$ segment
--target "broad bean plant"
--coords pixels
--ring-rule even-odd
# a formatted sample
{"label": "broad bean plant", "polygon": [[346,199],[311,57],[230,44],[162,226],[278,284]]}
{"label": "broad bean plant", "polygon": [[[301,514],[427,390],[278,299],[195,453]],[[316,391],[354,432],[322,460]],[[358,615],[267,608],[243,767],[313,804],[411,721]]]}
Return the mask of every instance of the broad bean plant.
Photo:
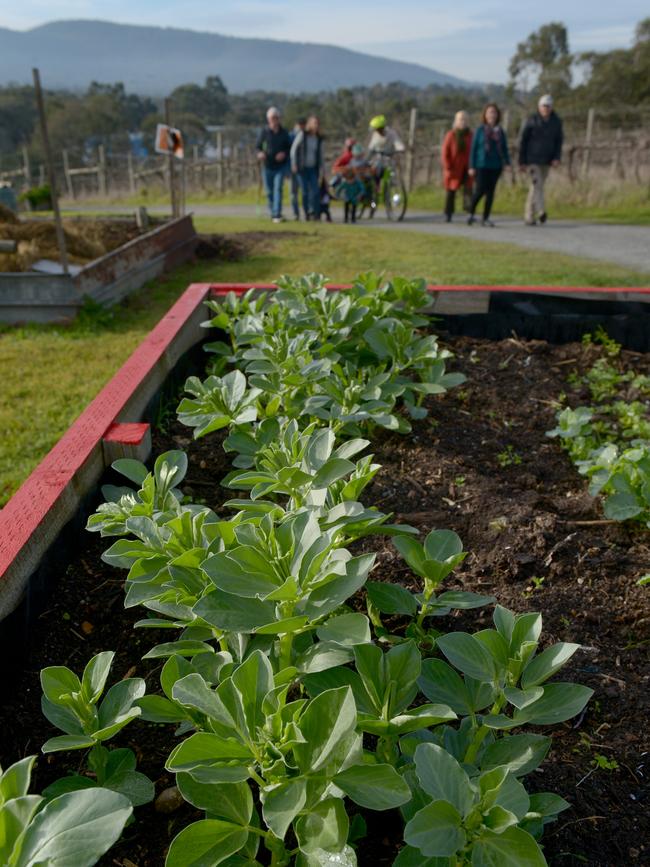
{"label": "broad bean plant", "polygon": [[648,400],[650,393],[650,377],[621,368],[620,362],[614,363],[622,348],[602,332],[596,335],[599,342],[603,344],[608,357],[599,358],[583,377],[572,375],[571,382],[578,387],[587,387],[591,397],[591,404],[558,409],[556,427],[546,433],[550,437],[559,439],[582,475],[589,479],[589,493],[593,496],[603,495],[603,511],[606,518],[617,521],[633,520],[642,522],[650,528],[650,423]]}
{"label": "broad bean plant", "polygon": [[[133,718],[175,726],[178,742],[165,762],[184,798],[205,815],[175,836],[166,859],[168,867],[188,865],[354,867],[362,822],[350,820],[360,810],[400,810],[405,829],[396,867],[452,867],[505,864],[529,867],[546,864],[540,843],[542,831],[568,804],[554,793],[528,794],[523,781],[545,758],[552,739],[525,727],[559,723],[583,711],[592,691],[578,685],[551,680],[579,647],[565,642],[541,650],[541,616],[494,607],[493,626],[472,634],[442,630],[450,611],[494,605],[494,597],[444,587],[467,554],[456,533],[436,527],[420,543],[417,531],[362,503],[363,492],[381,468],[365,452],[377,426],[407,434],[411,420],[427,415],[426,395],[440,395],[463,379],[444,368],[451,354],[427,331],[425,283],[365,274],[347,292],[327,293],[321,275],[281,280],[275,293],[232,295],[209,305],[213,316],[206,326],[219,328],[225,337],[208,345],[214,357],[207,379],[190,378],[178,414],[198,438],[223,428],[233,468],[222,484],[240,495],[226,502],[223,515],[188,501],[181,491],[188,459],[176,450],[157,457],[152,473],[135,461],[117,461],[113,467],[137,487],[107,487],[105,504],[89,519],[88,529],[116,539],[102,557],[127,572],[125,605],[145,608],[139,627],[167,630],[170,640],[152,647],[145,657],[163,659],[159,690],[147,695],[138,677],[113,685],[101,702],[112,657],[106,652],[91,660],[81,678],[63,667],[43,671],[45,715],[66,734],[48,742],[43,749],[90,749],[88,764],[93,774],[67,778],[51,793],[99,784],[135,805],[149,798],[150,790],[123,750],[110,751],[102,744]],[[369,579],[376,558],[350,547],[370,534],[388,535],[410,571],[415,589]]]}

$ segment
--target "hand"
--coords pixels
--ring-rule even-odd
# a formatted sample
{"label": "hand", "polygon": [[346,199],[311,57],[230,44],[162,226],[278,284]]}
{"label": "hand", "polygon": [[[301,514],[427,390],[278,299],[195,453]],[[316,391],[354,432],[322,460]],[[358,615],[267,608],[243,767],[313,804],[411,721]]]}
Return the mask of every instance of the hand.
{"label": "hand", "polygon": [[281,162],[285,160],[286,156],[286,152],[278,152],[275,156],[276,163],[277,162]]}
{"label": "hand", "polygon": [[257,153],[257,157],[258,161],[264,161],[266,157],[265,153],[262,151],[258,151]]}
{"label": "hand", "polygon": [[293,174],[297,174],[298,173],[298,169],[297,166],[293,166],[292,165],[291,170]]}
{"label": "hand", "polygon": [[554,160],[551,162],[551,166],[555,168],[559,167],[560,163],[560,161],[558,160]]}
{"label": "hand", "polygon": [[476,171],[473,167],[468,170],[468,174],[470,177],[474,177],[476,173]]}

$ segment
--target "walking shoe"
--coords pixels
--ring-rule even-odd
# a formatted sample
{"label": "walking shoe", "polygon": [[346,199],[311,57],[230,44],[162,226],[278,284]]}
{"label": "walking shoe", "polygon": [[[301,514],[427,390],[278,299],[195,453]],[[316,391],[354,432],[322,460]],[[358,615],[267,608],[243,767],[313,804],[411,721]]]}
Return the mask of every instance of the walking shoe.
{"label": "walking shoe", "polygon": [[476,221],[476,220],[475,216],[471,215],[470,215],[467,220],[467,224],[469,225],[473,225]]}
{"label": "walking shoe", "polygon": [[536,220],[526,220],[524,221],[526,226],[530,226],[532,227],[537,225],[537,224]]}
{"label": "walking shoe", "polygon": [[547,219],[547,215],[546,212],[542,212],[539,216],[539,222],[542,224],[546,223]]}
{"label": "walking shoe", "polygon": [[495,224],[489,219],[483,219],[482,222],[482,226],[485,227],[489,227],[494,228]]}
{"label": "walking shoe", "polygon": [[284,222],[284,218],[280,216],[276,216],[272,218],[272,222],[275,223],[280,223]]}
{"label": "walking shoe", "polygon": [[452,221],[452,215],[448,214],[445,215],[445,220],[447,223],[451,223]]}

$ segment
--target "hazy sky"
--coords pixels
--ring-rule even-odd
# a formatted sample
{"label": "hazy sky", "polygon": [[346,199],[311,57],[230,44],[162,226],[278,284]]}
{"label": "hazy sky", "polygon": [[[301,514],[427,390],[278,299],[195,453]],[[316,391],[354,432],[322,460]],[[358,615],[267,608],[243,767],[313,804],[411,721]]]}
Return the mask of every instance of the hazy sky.
{"label": "hazy sky", "polygon": [[555,20],[563,21],[569,29],[571,47],[573,51],[602,50],[629,45],[636,23],[650,14],[649,0],[622,0],[606,4],[591,0],[545,0],[544,4],[513,0],[414,0],[239,0],[182,0],[113,0],[109,3],[96,0],[25,0],[12,6],[5,0],[0,15],[0,26],[24,30],[53,19],[94,18],[129,23],[187,28],[233,35],[332,43],[402,60],[417,62],[461,77],[476,80],[506,81],[508,61],[519,41],[542,24]]}

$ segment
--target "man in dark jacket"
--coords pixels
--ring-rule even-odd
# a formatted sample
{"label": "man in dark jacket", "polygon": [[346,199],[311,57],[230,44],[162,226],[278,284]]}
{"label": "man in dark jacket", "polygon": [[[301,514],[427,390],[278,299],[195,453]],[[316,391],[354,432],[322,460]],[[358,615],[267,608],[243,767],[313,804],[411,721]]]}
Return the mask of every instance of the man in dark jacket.
{"label": "man in dark jacket", "polygon": [[541,224],[547,221],[544,199],[544,187],[550,168],[559,166],[563,140],[562,122],[553,109],[553,99],[548,94],[541,97],[538,104],[538,111],[528,119],[522,132],[519,153],[519,164],[521,169],[529,174],[530,184],[525,210],[525,225],[536,225],[537,218]]}
{"label": "man in dark jacket", "polygon": [[282,222],[282,201],[283,185],[289,163],[289,156],[291,145],[289,134],[280,124],[280,114],[277,108],[272,107],[267,110],[267,125],[261,130],[256,143],[257,156],[262,166],[264,182],[268,200],[269,211],[274,222]]}

